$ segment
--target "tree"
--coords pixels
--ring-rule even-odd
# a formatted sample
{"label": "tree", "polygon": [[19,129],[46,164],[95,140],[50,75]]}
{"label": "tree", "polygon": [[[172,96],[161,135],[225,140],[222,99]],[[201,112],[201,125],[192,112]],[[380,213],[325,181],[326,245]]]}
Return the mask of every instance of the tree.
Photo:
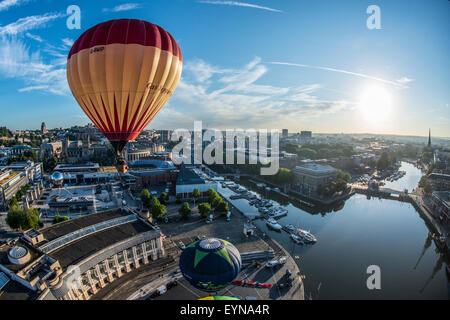
{"label": "tree", "polygon": [[187,219],[189,215],[191,212],[191,210],[189,206],[188,202],[184,202],[181,207],[180,207],[178,211],[182,218]]}
{"label": "tree", "polygon": [[229,210],[228,202],[224,201],[222,201],[217,205],[216,210],[217,211],[222,215],[226,215],[226,214]]}
{"label": "tree", "polygon": [[201,203],[198,207],[199,212],[202,218],[206,218],[210,212],[211,210],[211,205],[208,203]]}
{"label": "tree", "polygon": [[9,207],[13,207],[17,205],[18,201],[16,196],[14,196],[10,199],[9,206]]}
{"label": "tree", "polygon": [[150,209],[151,201],[152,198],[150,193],[148,190],[148,189],[143,189],[140,194],[140,198],[143,206],[148,209],[149,207]]}
{"label": "tree", "polygon": [[425,176],[422,176],[419,182],[419,187],[421,187],[424,191],[426,194],[430,194],[433,190],[431,185],[429,181],[428,180],[427,176],[423,175]]}
{"label": "tree", "polygon": [[158,220],[161,220],[162,218],[167,212],[166,206],[162,205],[159,200],[155,197],[153,197],[151,201],[150,207],[150,211],[152,215],[152,217]]}
{"label": "tree", "polygon": [[217,194],[216,195],[211,204],[213,206],[211,207],[217,208],[222,201],[223,201],[221,197]]}
{"label": "tree", "polygon": [[56,224],[61,222],[70,220],[70,218],[66,216],[64,216],[56,215],[53,220],[52,223],[52,224]]}
{"label": "tree", "polygon": [[164,205],[166,205],[168,200],[168,194],[166,192],[162,192],[159,198],[160,203]]}
{"label": "tree", "polygon": [[343,171],[339,169],[336,169],[338,174],[337,178],[340,179],[341,179],[347,182],[350,180],[351,176],[348,172]]}
{"label": "tree", "polygon": [[36,208],[31,208],[24,210],[14,205],[8,212],[6,219],[7,224],[13,229],[18,229],[27,230],[33,228],[37,229],[42,223],[39,218],[38,212]]}
{"label": "tree", "polygon": [[51,171],[55,168],[58,163],[58,158],[54,156],[50,158],[45,158],[43,161],[43,167],[45,171]]}
{"label": "tree", "polygon": [[192,193],[192,196],[194,200],[194,205],[195,207],[195,202],[201,195],[200,190],[197,188],[195,188]]}

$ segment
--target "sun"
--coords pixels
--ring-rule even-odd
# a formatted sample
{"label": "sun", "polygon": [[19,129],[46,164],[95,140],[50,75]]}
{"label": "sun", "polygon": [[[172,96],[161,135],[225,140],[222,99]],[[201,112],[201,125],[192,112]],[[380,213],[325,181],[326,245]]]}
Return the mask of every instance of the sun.
{"label": "sun", "polygon": [[358,108],[360,112],[362,117],[367,124],[378,125],[383,125],[390,116],[392,112],[392,107],[391,96],[389,92],[384,88],[376,85],[372,85],[367,87],[363,90],[358,103]]}

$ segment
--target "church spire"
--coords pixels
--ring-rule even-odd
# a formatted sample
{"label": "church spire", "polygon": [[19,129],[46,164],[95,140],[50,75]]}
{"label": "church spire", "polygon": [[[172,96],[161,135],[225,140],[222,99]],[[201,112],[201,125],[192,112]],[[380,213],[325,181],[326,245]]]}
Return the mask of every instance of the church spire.
{"label": "church spire", "polygon": [[431,148],[431,129],[429,129],[429,133],[428,144],[428,148]]}

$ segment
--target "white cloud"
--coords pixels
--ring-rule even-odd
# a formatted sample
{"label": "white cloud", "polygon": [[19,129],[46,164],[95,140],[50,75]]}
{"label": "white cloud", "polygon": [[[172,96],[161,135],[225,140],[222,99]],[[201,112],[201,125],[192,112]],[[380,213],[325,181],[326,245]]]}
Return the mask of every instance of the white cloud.
{"label": "white cloud", "polygon": [[27,32],[25,35],[30,38],[34,40],[39,42],[43,42],[43,40],[40,36],[32,34],[31,34]]}
{"label": "white cloud", "polygon": [[[302,64],[283,62],[270,62],[270,64],[290,66],[307,68],[316,69],[335,72],[346,74],[363,78],[373,80],[392,85],[402,88],[406,88],[408,87],[398,80],[397,81],[393,81],[380,78],[364,74],[354,72],[345,70],[327,67],[317,66]],[[406,82],[412,81],[412,79],[410,79],[403,77],[405,78],[403,78],[399,80],[405,79],[409,80]]]}
{"label": "white cloud", "polygon": [[405,77],[403,77],[402,78],[395,80],[399,83],[402,84],[406,84],[411,82],[415,80],[413,79]]}
{"label": "white cloud", "polygon": [[306,84],[293,87],[280,87],[259,83],[270,70],[261,63],[261,59],[257,57],[240,69],[229,69],[211,65],[204,61],[198,60],[191,62],[187,61],[183,72],[183,76],[173,96],[167,105],[151,124],[152,128],[164,127],[181,128],[192,128],[193,120],[202,120],[205,126],[221,129],[238,127],[247,128],[258,128],[297,127],[301,121],[353,109],[355,104],[344,99],[319,99],[319,92],[323,86],[319,84]]}
{"label": "white cloud", "polygon": [[63,95],[69,92],[66,77],[65,64],[63,68],[57,64],[48,64],[43,61],[39,51],[32,52],[23,41],[14,37],[9,39],[4,37],[0,39],[0,74],[4,77],[23,81],[27,86],[18,90],[24,92],[35,90],[39,90],[59,95]]}
{"label": "white cloud", "polygon": [[44,26],[49,22],[65,15],[61,14],[53,14],[47,13],[42,15],[30,16],[18,19],[18,20],[5,26],[0,26],[0,36],[11,35],[16,35],[23,32],[34,29],[40,28]]}
{"label": "white cloud", "polygon": [[8,10],[9,8],[14,6],[18,6],[29,1],[30,0],[4,0],[0,2],[0,11]]}
{"label": "white cloud", "polygon": [[196,1],[199,3],[210,4],[216,5],[220,5],[235,6],[252,8],[265,10],[275,12],[282,13],[283,11],[276,9],[268,7],[258,5],[254,4],[241,2],[233,1],[221,1],[205,0]]}
{"label": "white cloud", "polygon": [[132,10],[136,9],[141,8],[141,4],[135,3],[126,3],[113,7],[115,8],[105,8],[104,7],[103,12],[119,12]]}
{"label": "white cloud", "polygon": [[69,38],[66,38],[62,39],[62,41],[64,44],[65,45],[68,47],[72,47],[74,43],[74,40]]}

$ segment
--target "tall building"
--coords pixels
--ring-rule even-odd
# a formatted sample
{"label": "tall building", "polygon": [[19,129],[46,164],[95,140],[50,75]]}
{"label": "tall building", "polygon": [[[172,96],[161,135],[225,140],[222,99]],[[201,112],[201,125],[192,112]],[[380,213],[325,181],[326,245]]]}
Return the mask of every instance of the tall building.
{"label": "tall building", "polygon": [[288,136],[288,129],[282,129],[282,138],[287,138]]}
{"label": "tall building", "polygon": [[44,134],[48,133],[48,129],[47,131],[45,122],[42,122],[41,127],[41,133]]}
{"label": "tall building", "polygon": [[300,143],[304,144],[305,143],[310,143],[312,138],[312,132],[310,131],[301,131],[300,134]]}

